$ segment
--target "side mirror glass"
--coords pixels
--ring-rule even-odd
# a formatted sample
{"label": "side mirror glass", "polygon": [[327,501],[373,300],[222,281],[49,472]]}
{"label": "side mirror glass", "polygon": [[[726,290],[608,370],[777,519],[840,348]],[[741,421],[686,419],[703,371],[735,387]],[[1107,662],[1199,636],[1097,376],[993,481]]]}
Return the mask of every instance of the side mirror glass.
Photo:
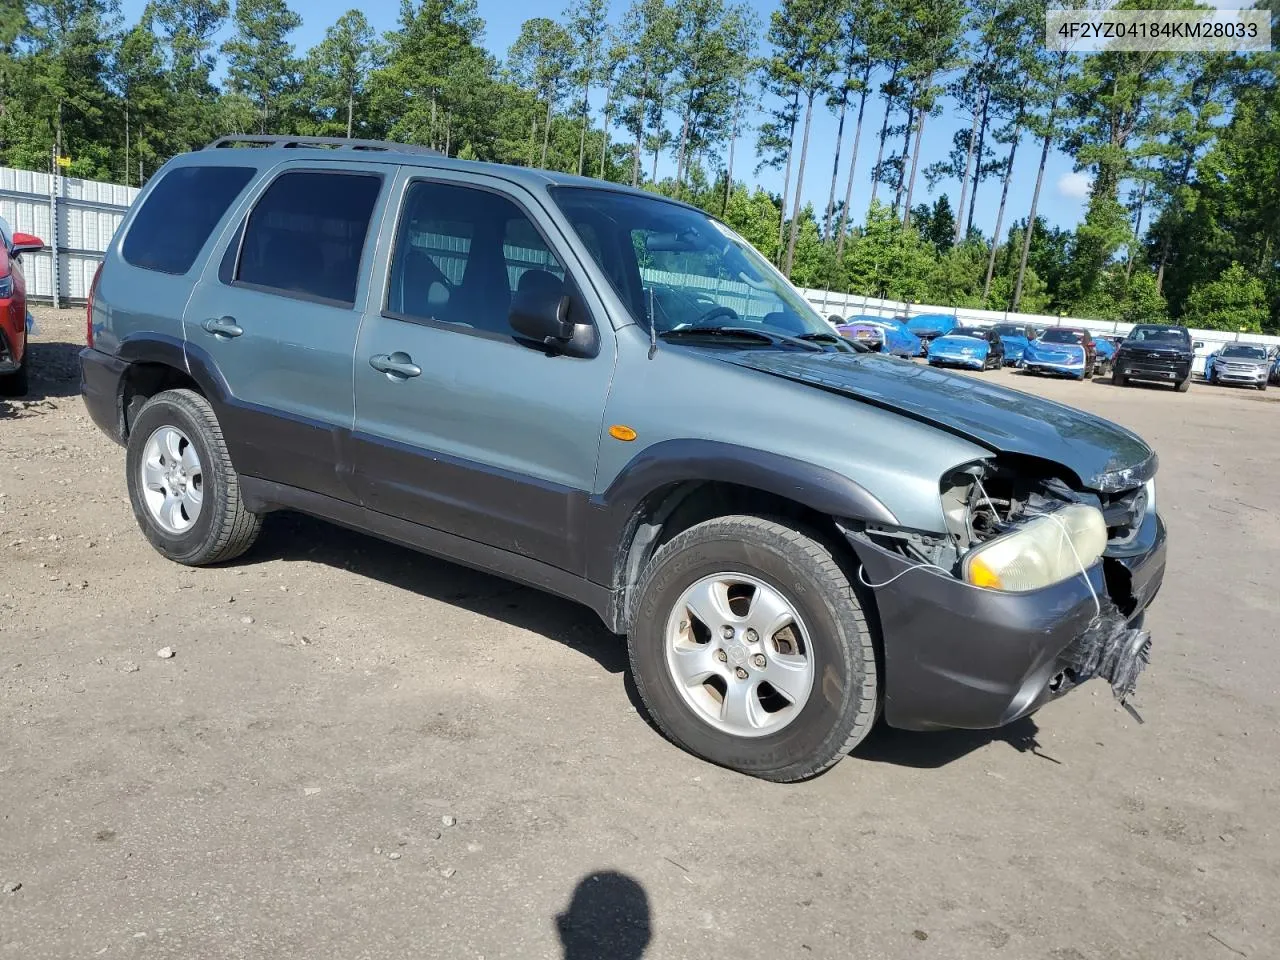
{"label": "side mirror glass", "polygon": [[1203,341],[1198,340],[1193,342],[1193,349],[1202,349],[1205,345]]}

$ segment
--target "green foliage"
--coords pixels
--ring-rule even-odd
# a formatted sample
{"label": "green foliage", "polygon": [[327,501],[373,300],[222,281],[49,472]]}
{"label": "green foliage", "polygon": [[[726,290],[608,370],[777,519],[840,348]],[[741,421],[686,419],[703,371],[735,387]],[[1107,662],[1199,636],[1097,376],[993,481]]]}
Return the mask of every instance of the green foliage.
{"label": "green foliage", "polygon": [[259,116],[259,132],[267,132],[279,108],[278,103],[298,82],[297,74],[301,66],[294,56],[294,47],[287,37],[302,24],[301,17],[289,8],[284,0],[237,0],[233,17],[234,34],[221,48],[228,61],[228,88],[230,92],[242,94],[254,104]]}
{"label": "green foliage", "polygon": [[324,39],[308,53],[304,65],[298,105],[305,117],[297,123],[302,132],[333,136],[352,136],[368,125],[367,81],[381,54],[374,32],[361,10],[351,9],[327,29]]}
{"label": "green foliage", "polygon": [[781,212],[776,200],[758,187],[752,192],[745,185],[739,184],[730,193],[723,218],[726,223],[766,257],[772,260],[778,255],[779,220]]}
{"label": "green foliage", "polygon": [[1234,262],[1215,280],[1201,284],[1192,289],[1187,301],[1185,319],[1188,325],[1200,328],[1237,332],[1260,333],[1269,318],[1265,288],[1261,280],[1250,274],[1239,262]]}

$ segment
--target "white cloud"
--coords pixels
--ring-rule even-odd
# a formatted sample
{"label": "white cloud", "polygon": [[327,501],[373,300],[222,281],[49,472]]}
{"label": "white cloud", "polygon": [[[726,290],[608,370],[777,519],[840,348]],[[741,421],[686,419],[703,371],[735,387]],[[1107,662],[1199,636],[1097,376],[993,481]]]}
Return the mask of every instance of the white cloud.
{"label": "white cloud", "polygon": [[1073,199],[1084,199],[1088,197],[1092,184],[1090,177],[1082,172],[1070,172],[1062,175],[1057,182],[1057,189],[1062,196]]}

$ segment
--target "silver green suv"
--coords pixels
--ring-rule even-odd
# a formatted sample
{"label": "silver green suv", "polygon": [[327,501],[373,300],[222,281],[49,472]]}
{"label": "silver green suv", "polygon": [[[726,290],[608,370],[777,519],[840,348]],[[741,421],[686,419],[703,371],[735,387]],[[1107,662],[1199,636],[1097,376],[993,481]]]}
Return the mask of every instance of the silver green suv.
{"label": "silver green suv", "polygon": [[268,511],[300,510],[582,602],[627,640],[636,687],[657,725],[676,743],[714,763],[782,782],[815,775],[852,750],[878,718],[905,729],[999,727],[1099,674],[1126,698],[1149,650],[1140,619],[1163,579],[1166,535],[1154,501],[1155,454],[1137,436],[1109,422],[1054,403],[861,349],[837,335],[760,255],[722,223],[693,207],[614,184],[534,170],[451,160],[417,148],[370,142],[238,138],[172,160],[149,183],[112,242],[94,286],[82,366],[84,402],[98,426],[126,446],[125,479],[141,530],[164,556],[192,566],[225,562],[249,550]]}

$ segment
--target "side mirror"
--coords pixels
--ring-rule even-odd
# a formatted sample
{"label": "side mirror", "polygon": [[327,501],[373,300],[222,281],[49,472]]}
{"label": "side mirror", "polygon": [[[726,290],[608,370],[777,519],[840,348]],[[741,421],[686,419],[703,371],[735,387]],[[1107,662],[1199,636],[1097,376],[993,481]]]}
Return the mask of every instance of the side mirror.
{"label": "side mirror", "polygon": [[45,249],[45,245],[43,241],[34,235],[23,233],[14,233],[12,241],[12,255],[18,256],[24,253],[41,251]]}
{"label": "side mirror", "polygon": [[562,345],[572,338],[575,326],[568,319],[570,298],[561,291],[552,291],[544,289],[522,289],[513,298],[509,319],[512,329],[525,338],[553,347]]}
{"label": "side mirror", "polygon": [[566,292],[566,282],[545,271],[529,270],[521,279],[509,312],[509,324],[518,337],[538,344],[553,352],[579,356],[594,356],[599,348],[595,328],[589,323],[576,324],[570,316],[572,299]]}
{"label": "side mirror", "polygon": [[1203,341],[1198,340],[1193,342],[1193,349],[1202,349],[1205,345]]}

